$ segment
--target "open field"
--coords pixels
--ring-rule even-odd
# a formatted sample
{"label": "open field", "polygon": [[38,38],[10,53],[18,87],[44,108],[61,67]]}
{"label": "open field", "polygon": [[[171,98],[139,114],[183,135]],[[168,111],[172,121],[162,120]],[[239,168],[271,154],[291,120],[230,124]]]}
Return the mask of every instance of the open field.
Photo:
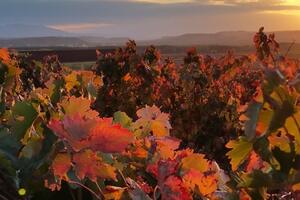
{"label": "open field", "polygon": [[[51,55],[58,55],[60,62],[65,63],[71,63],[73,67],[75,63],[84,63],[85,67],[87,63],[91,63],[96,61],[96,48],[57,48],[53,49],[44,47],[46,48],[18,48],[17,50],[21,52],[31,54],[31,58],[34,60],[42,60],[44,56]],[[246,55],[254,52],[254,46],[242,46],[238,47],[234,46],[198,46],[197,49],[200,54],[210,55],[216,57],[224,55],[229,50],[233,50],[236,56],[242,55]],[[159,51],[160,51],[163,58],[169,57],[175,60],[176,63],[182,64],[183,58],[186,54],[186,51],[191,47],[166,46],[158,46]],[[293,58],[297,58],[300,57],[300,44],[291,44],[285,43],[281,45],[280,51],[284,56],[288,51],[288,55]],[[109,47],[99,47],[102,53],[113,52],[117,47],[107,46]],[[144,52],[147,47],[139,47],[137,52],[141,53]],[[84,64],[78,64],[81,66]]]}

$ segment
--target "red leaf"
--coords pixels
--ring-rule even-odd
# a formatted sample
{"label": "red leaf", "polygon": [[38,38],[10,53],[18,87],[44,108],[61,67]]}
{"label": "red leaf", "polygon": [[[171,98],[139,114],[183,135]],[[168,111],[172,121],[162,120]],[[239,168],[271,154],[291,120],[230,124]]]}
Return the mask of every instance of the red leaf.
{"label": "red leaf", "polygon": [[127,129],[123,128],[119,125],[112,125],[111,123],[111,119],[105,119],[100,122],[94,127],[91,133],[90,142],[91,148],[95,151],[100,151],[106,153],[119,153],[125,150],[125,149],[134,139],[133,134]]}
{"label": "red leaf", "polygon": [[106,153],[120,153],[126,148],[129,143],[133,142],[134,138],[133,134],[128,130],[124,128],[117,124],[112,124],[112,118],[104,118],[102,119],[97,117],[93,119],[88,118],[79,114],[75,114],[71,116],[66,116],[62,122],[55,120],[51,120],[48,127],[54,131],[57,136],[64,140],[66,140],[73,150],[77,152],[83,149],[90,148],[95,151],[100,151]]}
{"label": "red leaf", "polygon": [[76,114],[72,116],[66,116],[64,120],[62,122],[55,120],[56,119],[50,121],[48,127],[53,130],[56,135],[62,139],[67,141],[74,151],[79,151],[89,146],[89,141],[88,143],[87,139],[89,136],[91,129],[95,126],[97,121],[95,120],[88,119],[84,117],[83,118],[80,114]]}
{"label": "red leaf", "polygon": [[192,196],[190,194],[188,189],[180,178],[175,176],[172,176],[168,177],[161,188],[162,198],[162,200],[191,200],[192,198]]}

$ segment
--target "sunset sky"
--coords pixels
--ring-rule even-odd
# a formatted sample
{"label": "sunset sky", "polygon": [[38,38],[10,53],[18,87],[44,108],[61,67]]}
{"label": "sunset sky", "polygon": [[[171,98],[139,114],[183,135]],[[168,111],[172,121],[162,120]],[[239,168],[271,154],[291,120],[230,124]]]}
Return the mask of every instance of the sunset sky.
{"label": "sunset sky", "polygon": [[259,26],[264,25],[266,29],[271,31],[278,30],[300,30],[300,0],[105,0],[0,0],[0,24],[39,24],[64,31],[78,34],[87,35],[107,36],[111,37],[126,36],[141,39],[148,39],[171,35],[177,35],[185,33],[204,33],[231,30],[247,30],[252,31],[257,30]]}

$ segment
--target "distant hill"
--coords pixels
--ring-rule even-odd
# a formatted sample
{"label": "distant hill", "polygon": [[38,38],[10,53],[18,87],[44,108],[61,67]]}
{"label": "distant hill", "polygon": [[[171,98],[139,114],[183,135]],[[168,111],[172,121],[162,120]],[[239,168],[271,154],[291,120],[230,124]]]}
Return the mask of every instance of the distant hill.
{"label": "distant hill", "polygon": [[[229,31],[225,32],[211,33],[205,34],[201,33],[197,34],[186,34],[178,36],[173,36],[165,37],[155,40],[147,41],[143,41],[140,43],[147,44],[162,45],[185,46],[190,46],[205,45],[203,46],[212,45],[238,46],[243,46],[252,45],[253,37],[256,32],[236,31]],[[276,38],[280,43],[290,43],[294,41],[297,43],[300,43],[300,31],[279,31],[275,32]]]}
{"label": "distant hill", "polygon": [[13,48],[19,48],[23,47],[27,48],[34,47],[88,47],[89,45],[88,43],[78,38],[72,37],[35,37],[33,38],[26,38],[6,39],[0,39],[0,47]]}
{"label": "distant hill", "polygon": [[[24,25],[0,25],[0,47],[9,47],[13,48],[22,47],[80,47],[113,46],[123,46],[129,38],[125,37],[113,38],[90,36],[82,36],[68,33],[41,25]],[[181,46],[185,47],[198,46],[252,46],[253,42],[252,42],[255,32],[239,31],[225,31],[227,32],[209,33],[201,33],[185,34],[177,36],[168,36],[152,40],[137,41],[139,46],[147,46],[152,44],[158,46]],[[300,31],[275,31],[277,41],[281,43],[291,43],[294,41],[300,44]]]}
{"label": "distant hill", "polygon": [[86,36],[84,37],[80,37],[80,39],[88,43],[89,43],[90,46],[116,46],[123,45],[131,38],[123,37],[114,38],[98,37],[90,36]]}
{"label": "distant hill", "polygon": [[33,25],[15,24],[11,24],[9,25],[0,25],[0,38],[4,38],[8,39],[13,38],[24,38],[31,37],[29,38],[38,37],[47,37],[52,36],[61,37],[72,36],[71,34],[58,30],[41,25]]}

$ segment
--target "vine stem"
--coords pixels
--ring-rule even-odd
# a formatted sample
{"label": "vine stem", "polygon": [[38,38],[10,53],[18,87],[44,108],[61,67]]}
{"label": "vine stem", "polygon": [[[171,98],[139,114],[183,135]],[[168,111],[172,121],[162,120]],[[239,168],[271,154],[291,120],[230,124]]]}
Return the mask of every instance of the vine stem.
{"label": "vine stem", "polygon": [[103,192],[97,181],[94,182],[99,192],[103,199],[105,199],[104,193]]}
{"label": "vine stem", "polygon": [[91,189],[83,184],[82,183],[70,180],[68,180],[69,183],[78,185],[79,186],[85,189],[91,193],[93,195],[99,200],[102,200],[102,198],[98,195]]}
{"label": "vine stem", "polygon": [[118,173],[122,176],[121,177],[123,180],[127,188],[129,188],[129,186],[124,175],[121,171],[121,170],[118,169]]}
{"label": "vine stem", "polygon": [[[120,169],[117,170],[121,177],[127,188],[129,188],[129,186],[124,175]],[[110,156],[114,161],[114,159],[113,155],[110,155]]]}
{"label": "vine stem", "polygon": [[0,197],[4,200],[9,200],[7,198],[0,194]]}
{"label": "vine stem", "polygon": [[295,39],[290,45],[287,50],[285,54],[285,57],[287,57],[290,51],[295,44]]}
{"label": "vine stem", "polygon": [[157,184],[156,186],[153,193],[153,199],[156,200],[158,199],[156,195],[157,191],[159,188],[159,186]]}

